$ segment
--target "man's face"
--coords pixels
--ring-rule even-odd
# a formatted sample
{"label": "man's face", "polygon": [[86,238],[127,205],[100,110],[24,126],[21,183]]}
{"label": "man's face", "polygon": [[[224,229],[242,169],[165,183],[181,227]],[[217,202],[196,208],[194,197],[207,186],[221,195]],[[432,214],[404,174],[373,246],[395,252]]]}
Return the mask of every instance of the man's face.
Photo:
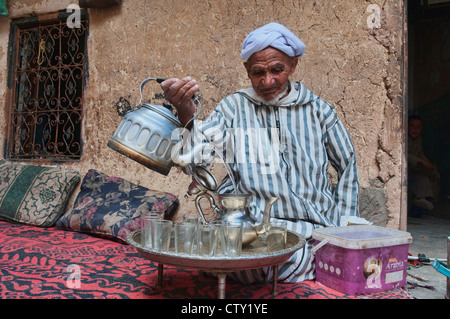
{"label": "man's face", "polygon": [[248,76],[256,93],[264,99],[264,100],[269,101],[279,96],[285,89],[288,83],[289,78],[295,71],[298,62],[298,58],[292,58],[280,51],[271,47],[265,49],[252,55],[248,61],[243,64],[247,70]]}

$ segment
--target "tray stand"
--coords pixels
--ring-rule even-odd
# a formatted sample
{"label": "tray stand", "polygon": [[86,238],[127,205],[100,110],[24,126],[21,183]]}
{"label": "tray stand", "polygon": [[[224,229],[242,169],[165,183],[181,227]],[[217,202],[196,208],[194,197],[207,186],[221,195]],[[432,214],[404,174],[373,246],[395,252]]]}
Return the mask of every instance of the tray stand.
{"label": "tray stand", "polygon": [[288,231],[286,248],[282,250],[267,252],[264,239],[259,238],[251,244],[244,247],[241,255],[234,257],[221,256],[208,257],[196,255],[182,255],[174,253],[173,246],[169,252],[162,252],[149,249],[141,245],[141,236],[140,229],[128,234],[127,241],[130,245],[134,246],[143,257],[152,261],[158,265],[158,273],[157,288],[163,288],[163,275],[164,265],[168,265],[176,267],[201,270],[217,274],[218,280],[218,299],[225,299],[226,275],[227,273],[245,270],[273,267],[273,278],[272,295],[277,296],[278,280],[278,265],[285,262],[298,250],[304,247],[306,240],[300,235],[294,232]]}
{"label": "tray stand", "polygon": [[[218,281],[218,299],[225,299],[226,291],[226,272],[219,272],[217,273]],[[273,270],[272,294],[275,298],[278,294],[278,265],[273,265]],[[164,285],[163,282],[163,277],[164,265],[160,264],[158,264],[158,275],[157,286],[155,286],[159,289],[162,289]]]}

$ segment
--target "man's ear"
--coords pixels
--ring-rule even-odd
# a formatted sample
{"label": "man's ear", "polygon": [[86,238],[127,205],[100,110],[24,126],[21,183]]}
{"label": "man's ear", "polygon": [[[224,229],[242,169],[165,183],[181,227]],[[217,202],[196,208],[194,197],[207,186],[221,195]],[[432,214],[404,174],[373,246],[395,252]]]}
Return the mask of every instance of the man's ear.
{"label": "man's ear", "polygon": [[295,71],[298,64],[299,59],[297,58],[292,58],[290,62],[290,70],[289,75],[292,75]]}
{"label": "man's ear", "polygon": [[245,62],[243,63],[245,68],[247,71],[247,73],[249,73],[249,69],[250,67],[247,62]]}

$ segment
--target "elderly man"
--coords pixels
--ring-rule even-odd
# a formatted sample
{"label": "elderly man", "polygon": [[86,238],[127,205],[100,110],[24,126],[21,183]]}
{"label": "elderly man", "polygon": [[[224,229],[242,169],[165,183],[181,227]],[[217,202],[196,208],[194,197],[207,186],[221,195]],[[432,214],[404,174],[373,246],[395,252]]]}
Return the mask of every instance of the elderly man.
{"label": "elderly man", "polygon": [[[226,150],[235,149],[225,157],[238,178],[236,182],[237,192],[251,194],[250,212],[260,218],[268,199],[275,196],[279,199],[274,205],[271,213],[273,218],[287,221],[289,229],[303,235],[307,240],[306,246],[293,255],[289,261],[279,267],[279,280],[283,282],[296,282],[315,279],[314,260],[311,252],[313,230],[322,227],[339,226],[342,217],[357,216],[359,188],[355,152],[348,134],[332,106],[313,94],[299,82],[290,82],[289,77],[293,75],[299,59],[305,51],[305,45],[290,31],[278,23],[270,23],[250,33],[244,42],[241,55],[245,61],[244,65],[252,85],[223,99],[204,122],[191,121],[196,108],[192,98],[199,88],[195,80],[190,77],[167,80],[161,84],[167,98],[177,108],[180,121],[185,125],[194,124],[191,131],[210,137],[216,132],[234,132],[223,139]],[[264,282],[273,280],[271,268],[233,273],[233,278],[245,283]],[[329,163],[336,169],[339,179],[336,185],[330,185],[327,170]],[[229,193],[234,191],[232,183],[227,179],[219,188],[219,193]]]}

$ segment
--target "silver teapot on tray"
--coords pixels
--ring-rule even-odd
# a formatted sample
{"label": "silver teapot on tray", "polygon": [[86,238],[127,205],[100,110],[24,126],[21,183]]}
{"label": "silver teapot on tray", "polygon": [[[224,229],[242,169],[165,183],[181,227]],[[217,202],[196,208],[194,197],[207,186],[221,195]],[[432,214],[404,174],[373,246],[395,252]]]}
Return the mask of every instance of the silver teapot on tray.
{"label": "silver teapot on tray", "polygon": [[263,234],[268,231],[270,224],[270,216],[271,208],[278,198],[270,198],[265,207],[262,219],[259,220],[249,212],[249,202],[252,195],[235,193],[223,194],[214,194],[217,196],[219,205],[217,205],[213,196],[207,192],[217,192],[217,183],[213,175],[205,168],[199,166],[193,167],[193,181],[188,191],[187,195],[197,195],[195,201],[196,207],[202,219],[203,223],[208,223],[200,205],[201,200],[205,198],[209,200],[210,205],[219,216],[214,221],[218,220],[228,222],[238,222],[243,224],[243,232],[242,245],[248,245],[257,239],[259,235]]}

